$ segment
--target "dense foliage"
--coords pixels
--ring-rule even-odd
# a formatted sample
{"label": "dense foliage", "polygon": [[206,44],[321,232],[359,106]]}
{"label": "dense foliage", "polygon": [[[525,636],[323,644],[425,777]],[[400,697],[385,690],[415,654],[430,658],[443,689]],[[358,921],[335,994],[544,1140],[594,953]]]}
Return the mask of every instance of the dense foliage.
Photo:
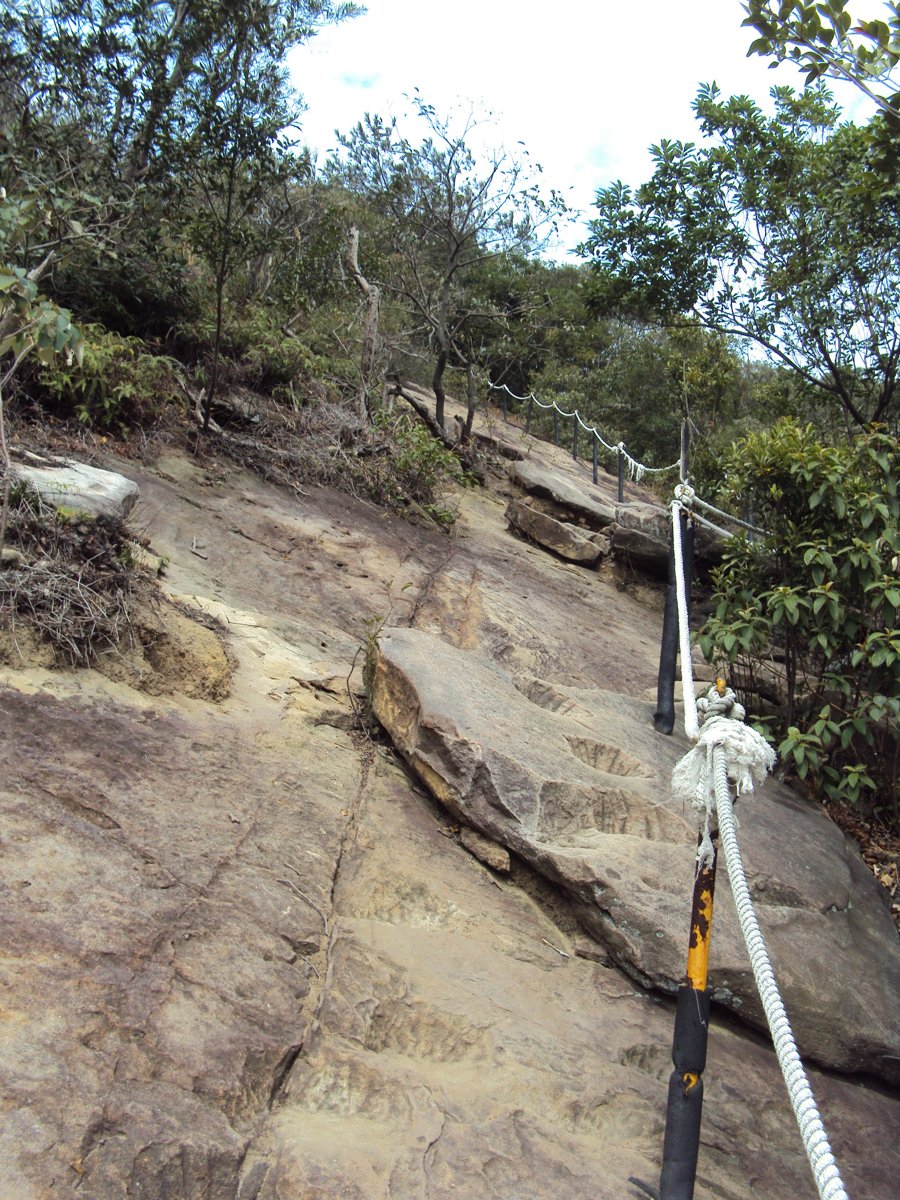
{"label": "dense foliage", "polygon": [[750,504],[756,520],[768,533],[757,540],[738,539],[714,577],[716,608],[699,638],[707,657],[727,664],[748,704],[780,742],[782,760],[827,797],[897,821],[900,750],[900,449],[896,439],[876,430],[839,445],[823,445],[814,429],[783,420],[768,431],[737,442],[725,462],[726,496]]}
{"label": "dense foliage", "polygon": [[900,3],[894,0],[884,5],[883,19],[854,18],[847,10],[846,0],[827,0],[811,4],[798,0],[747,0],[744,6],[748,14],[744,23],[759,34],[748,52],[773,57],[775,61],[792,60],[806,71],[807,85],[823,77],[850,81],[877,103],[880,109],[889,116],[900,119],[900,90],[895,72],[900,58]]}
{"label": "dense foliage", "polygon": [[900,341],[896,319],[900,298],[900,201],[872,169],[866,131],[839,123],[839,113],[824,87],[798,95],[788,88],[774,88],[775,112],[771,118],[745,96],[723,100],[713,85],[700,89],[695,108],[706,144],[663,141],[651,151],[657,165],[652,179],[635,193],[621,182],[601,191],[585,252],[591,256],[596,278],[596,304],[605,311],[634,308],[671,320],[689,312],[710,329],[751,340],[859,428],[880,421],[896,422]]}

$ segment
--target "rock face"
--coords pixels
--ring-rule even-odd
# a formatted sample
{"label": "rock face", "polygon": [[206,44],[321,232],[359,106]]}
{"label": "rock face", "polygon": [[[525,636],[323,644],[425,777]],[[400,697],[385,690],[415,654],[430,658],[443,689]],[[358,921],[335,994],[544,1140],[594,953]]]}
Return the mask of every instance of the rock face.
{"label": "rock face", "polygon": [[86,464],[56,459],[41,459],[29,454],[27,462],[15,462],[14,469],[16,477],[32,486],[49,504],[91,514],[126,518],[139,498],[139,488],[133,481],[117,473],[90,466]]}
{"label": "rock face", "polygon": [[[539,498],[546,511],[538,510],[536,505],[513,500],[506,513],[511,525],[553,552],[571,560],[593,565],[598,559],[586,552],[582,559],[566,548],[576,549],[589,540],[589,531],[604,531],[603,553],[611,549],[614,556],[635,570],[663,579],[667,576],[671,540],[670,515],[662,503],[631,499],[624,503],[614,502],[608,493],[612,485],[596,486],[584,478],[549,469],[542,463],[526,459],[512,463],[510,478],[531,496]],[[697,524],[695,532],[695,553],[699,562],[708,567],[719,561],[726,541],[720,534]]]}
{"label": "rock face", "polygon": [[524,502],[514,500],[507,506],[506,517],[512,527],[565,560],[593,566],[609,549],[609,539],[602,534],[586,532],[578,527],[555,518]]}
{"label": "rock face", "polygon": [[[605,943],[616,960],[643,984],[675,990],[684,972],[686,911],[696,836],[694,824],[668,799],[668,779],[677,746],[649,731],[649,717],[642,705],[611,693],[572,693],[537,680],[513,680],[494,664],[415,630],[394,630],[380,641],[373,691],[374,711],[410,764],[437,797],[460,818],[507,847],[571,895],[584,926]],[[743,843],[750,883],[778,966],[779,979],[801,1051],[825,1065],[847,1071],[863,1070],[900,1081],[900,962],[894,929],[861,860],[832,823],[772,786],[746,804]],[[746,1019],[764,1026],[757,994],[725,888],[718,903],[710,984],[715,998]]]}
{"label": "rock face", "polygon": [[616,522],[616,506],[604,497],[598,490],[574,480],[540,462],[530,459],[512,463],[510,473],[512,479],[527,491],[552,501],[560,508],[569,512],[573,518],[579,518],[592,529],[599,530]]}
{"label": "rock face", "polygon": [[[647,991],[612,962],[606,926],[587,936],[584,912],[601,910],[512,857],[508,874],[482,864],[461,843],[480,846],[424,790],[394,749],[360,722],[360,659],[372,614],[431,633],[432,640],[488,659],[553,729],[565,728],[557,782],[602,769],[629,796],[667,772],[679,748],[647,732],[642,692],[653,684],[659,645],[659,587],[611,580],[508,535],[504,495],[466,490],[453,538],[413,526],[324,488],[298,500],[233,467],[170,452],[151,468],[134,462],[154,549],[168,560],[166,587],[227,626],[231,684],[156,695],[92,672],[0,667],[0,1156],[3,1200],[552,1200],[632,1200],[629,1177],[658,1180],[674,1006],[662,990]],[[815,1190],[770,1047],[714,1013],[695,1200],[814,1200]],[[810,1075],[849,1194],[857,1200],[895,1200],[900,1167],[900,1103],[887,1089],[811,1068]],[[844,867],[754,819],[756,801],[741,806],[745,836],[778,842],[784,860],[842,927],[869,902],[852,858]],[[655,790],[634,822],[609,799],[607,829],[625,820],[629,833],[604,835],[691,861],[690,830],[681,813],[655,813]],[[821,916],[778,899],[781,875],[754,878],[785,922]],[[531,460],[578,482],[564,454],[518,441]],[[532,763],[532,724],[511,730],[506,757]],[[471,704],[501,724],[518,716],[477,695],[482,676],[470,674]],[[658,896],[650,855],[630,882],[648,904]],[[683,928],[689,877],[670,881],[669,908]],[[553,841],[561,865],[567,821],[559,811]],[[725,950],[723,887],[713,951]],[[865,983],[859,1000],[876,1012],[884,998]],[[853,1005],[836,1023],[846,1030],[859,1019]],[[639,947],[642,934],[623,928],[619,936]],[[164,656],[184,662],[178,638]],[[620,718],[639,712],[630,735]]]}

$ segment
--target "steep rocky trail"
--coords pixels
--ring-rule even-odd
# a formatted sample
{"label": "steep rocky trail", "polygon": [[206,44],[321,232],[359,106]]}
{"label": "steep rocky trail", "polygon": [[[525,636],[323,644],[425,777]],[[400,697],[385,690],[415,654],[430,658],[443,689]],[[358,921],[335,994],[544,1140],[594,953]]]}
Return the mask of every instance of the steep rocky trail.
{"label": "steep rocky trail", "polygon": [[[222,621],[233,662],[232,695],[217,704],[175,692],[152,696],[96,673],[11,668],[0,675],[4,954],[0,1159],[9,1196],[206,1200],[535,1198],[560,1194],[611,1200],[629,1195],[628,1177],[657,1178],[672,1021],[672,1003],[617,967],[602,941],[587,936],[577,903],[516,857],[510,875],[494,873],[459,845],[459,817],[438,806],[386,739],[367,739],[359,724],[362,656],[373,624],[414,630],[556,690],[545,709],[570,706],[579,689],[627,696],[635,705],[654,684],[661,598],[657,587],[608,563],[588,571],[509,534],[504,513],[516,490],[499,471],[490,491],[461,494],[458,528],[450,538],[325,489],[295,499],[224,463],[203,465],[171,452],[153,466],[124,468],[142,489],[135,521],[167,560],[166,589]],[[763,1040],[718,1015],[712,1029],[698,1199],[815,1195],[773,1055]],[[814,1085],[854,1200],[890,1200],[900,1169],[900,1102],[885,1086],[813,1070]],[[606,741],[642,765],[646,756],[611,727]],[[566,468],[564,453],[541,449],[556,471]]]}

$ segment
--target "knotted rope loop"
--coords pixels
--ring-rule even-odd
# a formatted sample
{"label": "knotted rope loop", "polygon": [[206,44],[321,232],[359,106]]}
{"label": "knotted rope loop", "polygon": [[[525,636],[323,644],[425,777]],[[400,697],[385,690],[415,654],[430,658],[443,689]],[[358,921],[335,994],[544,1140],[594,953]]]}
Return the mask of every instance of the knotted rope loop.
{"label": "knotted rope loop", "polygon": [[704,818],[703,837],[698,853],[698,868],[711,865],[714,852],[710,832],[710,819],[716,808],[714,752],[717,748],[724,752],[727,779],[739,795],[753,791],[756,786],[762,784],[775,763],[775,753],[759,732],[744,724],[745,710],[738,702],[733,691],[727,688],[722,695],[714,685],[695,702],[700,723],[696,745],[677,763],[672,776],[672,797],[698,812]]}
{"label": "knotted rope loop", "polygon": [[688,484],[683,482],[676,485],[674,490],[675,500],[687,510],[690,510],[691,505],[695,497],[695,490]]}

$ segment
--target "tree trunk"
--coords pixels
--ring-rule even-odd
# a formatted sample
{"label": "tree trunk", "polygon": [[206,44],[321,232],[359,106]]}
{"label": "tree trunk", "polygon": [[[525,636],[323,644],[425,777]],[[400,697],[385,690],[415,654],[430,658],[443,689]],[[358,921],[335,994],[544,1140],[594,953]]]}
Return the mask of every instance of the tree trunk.
{"label": "tree trunk", "polygon": [[435,412],[435,420],[438,427],[443,431],[445,426],[445,394],[442,381],[449,357],[448,350],[442,347],[438,354],[432,381],[432,389],[436,397]]}
{"label": "tree trunk", "polygon": [[398,378],[392,385],[392,395],[401,397],[408,402],[434,436],[450,450],[454,452],[472,476],[477,479],[479,483],[484,484],[485,480],[484,471],[472,457],[437,422],[436,418],[431,414],[427,405],[404,390]]}
{"label": "tree trunk", "polygon": [[466,363],[467,387],[467,417],[460,437],[463,443],[468,443],[471,438],[473,424],[477,403],[474,366],[470,359]]}
{"label": "tree trunk", "polygon": [[357,399],[357,411],[360,420],[367,423],[371,421],[373,414],[373,406],[371,398],[371,383],[376,359],[381,295],[379,288],[367,280],[361,273],[358,262],[359,229],[353,225],[349,231],[344,263],[351,277],[364,298],[365,304],[362,335],[362,346],[360,364],[360,382]]}

